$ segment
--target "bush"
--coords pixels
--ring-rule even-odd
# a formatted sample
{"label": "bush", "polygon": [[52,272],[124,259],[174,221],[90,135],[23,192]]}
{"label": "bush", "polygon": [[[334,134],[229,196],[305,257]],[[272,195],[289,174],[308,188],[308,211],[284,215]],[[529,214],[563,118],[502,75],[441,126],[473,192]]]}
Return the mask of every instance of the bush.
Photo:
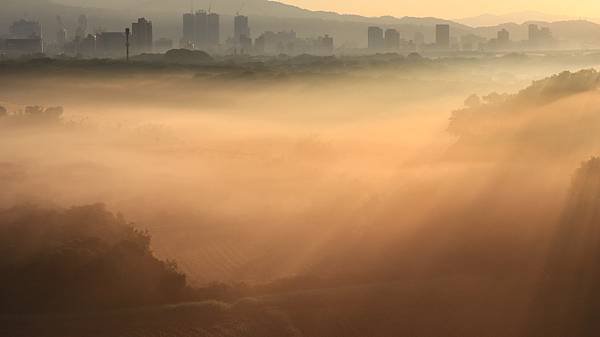
{"label": "bush", "polygon": [[175,263],[157,260],[150,250],[150,237],[147,232],[136,229],[122,218],[107,211],[103,205],[97,204],[64,210],[44,209],[33,206],[22,206],[0,212],[0,276],[0,313],[65,312],[87,310],[99,310],[171,303],[184,299],[189,293],[185,275],[179,272]]}

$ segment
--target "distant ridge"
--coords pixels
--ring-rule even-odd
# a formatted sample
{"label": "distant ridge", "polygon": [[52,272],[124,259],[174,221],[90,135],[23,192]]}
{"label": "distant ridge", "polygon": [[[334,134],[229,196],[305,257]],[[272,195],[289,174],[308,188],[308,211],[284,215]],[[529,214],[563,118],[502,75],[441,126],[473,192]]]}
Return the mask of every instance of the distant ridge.
{"label": "distant ridge", "polygon": [[555,15],[534,11],[523,11],[519,12],[516,12],[498,15],[488,13],[476,16],[457,19],[453,21],[469,26],[476,27],[495,26],[507,23],[512,23],[521,24],[530,21],[550,22],[580,20],[585,20],[597,23],[600,23],[600,18],[580,18],[561,15]]}
{"label": "distant ridge", "polygon": [[[555,37],[562,39],[568,39],[581,46],[600,46],[600,25],[588,20],[576,20],[534,12],[521,12],[503,15],[485,14],[477,17],[454,20],[432,17],[395,17],[391,16],[369,17],[352,14],[343,14],[327,11],[313,11],[276,1],[260,0],[195,0],[194,9],[208,9],[212,1],[212,10],[222,15],[222,36],[226,37],[232,34],[232,15],[238,12],[251,17],[252,37],[256,37],[263,31],[295,30],[299,36],[314,36],[328,34],[334,37],[338,46],[366,47],[366,28],[371,25],[398,29],[403,39],[412,40],[416,31],[421,32],[425,35],[426,42],[433,42],[436,24],[445,23],[451,25],[451,34],[456,37],[469,34],[473,34],[486,38],[494,38],[500,29],[508,29],[513,40],[523,40],[527,38],[527,22],[536,22],[551,29]],[[121,30],[131,24],[132,20],[144,16],[153,20],[158,37],[168,37],[177,42],[181,36],[181,14],[190,11],[190,0],[4,0],[3,9],[0,13],[0,35],[7,32],[9,24],[13,21],[24,16],[39,20],[42,24],[47,37],[52,38],[56,29],[56,15],[62,15],[68,29],[72,30],[79,14],[88,14],[90,33],[96,29],[113,30]]]}

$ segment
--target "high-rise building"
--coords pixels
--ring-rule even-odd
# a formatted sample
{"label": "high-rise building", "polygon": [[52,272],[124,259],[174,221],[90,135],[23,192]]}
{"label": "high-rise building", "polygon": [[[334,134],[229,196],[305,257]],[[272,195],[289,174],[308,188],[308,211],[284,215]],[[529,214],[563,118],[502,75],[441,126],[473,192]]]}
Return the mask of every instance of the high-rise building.
{"label": "high-rise building", "polygon": [[399,49],[400,45],[400,36],[399,32],[395,29],[387,29],[385,32],[385,38],[384,36],[385,44],[385,48],[389,50],[395,50]]}
{"label": "high-rise building", "polygon": [[183,15],[182,45],[198,49],[201,48],[208,48],[216,46],[220,43],[220,16],[215,13],[208,13],[205,11],[201,10],[194,13],[187,13]]}
{"label": "high-rise building", "polygon": [[132,44],[134,52],[139,53],[143,53],[152,52],[153,42],[153,35],[152,22],[147,20],[144,18],[139,18],[137,22],[132,24]]}
{"label": "high-rise building", "polygon": [[192,13],[187,13],[183,15],[183,21],[182,42],[183,42],[188,45],[193,45],[195,42],[195,15]]}
{"label": "high-rise building", "polygon": [[194,24],[194,30],[195,42],[196,48],[205,48],[208,44],[208,15],[206,11],[200,10],[195,13]]}
{"label": "high-rise building", "polygon": [[436,45],[438,48],[445,49],[449,49],[450,47],[450,26],[447,24],[438,24],[437,23],[435,32],[436,40]]}
{"label": "high-rise building", "polygon": [[234,17],[234,41],[235,43],[239,43],[241,37],[244,36],[248,38],[251,38],[250,31],[248,16],[238,15]]}
{"label": "high-rise building", "polygon": [[378,27],[372,26],[368,28],[368,48],[371,49],[375,50],[379,50],[384,48],[384,34],[382,29]]}
{"label": "high-rise building", "polygon": [[510,33],[505,29],[501,29],[503,30],[498,31],[497,36],[497,40],[499,44],[508,44],[510,41]]}
{"label": "high-rise building", "polygon": [[36,21],[30,21],[22,19],[15,22],[9,27],[9,31],[10,37],[15,39],[24,38],[22,39],[31,38],[42,38],[42,28],[40,23]]}
{"label": "high-rise building", "polygon": [[219,45],[220,41],[220,18],[218,14],[214,13],[209,13],[207,19],[207,28],[208,32],[207,41],[209,46],[213,47]]}
{"label": "high-rise building", "polygon": [[550,30],[548,27],[544,27],[540,28],[537,24],[530,24],[528,27],[528,37],[530,46],[537,47],[547,47],[551,45],[554,39]]}
{"label": "high-rise building", "polygon": [[539,33],[539,29],[538,25],[534,24],[529,24],[528,27],[528,40],[531,42],[537,41]]}

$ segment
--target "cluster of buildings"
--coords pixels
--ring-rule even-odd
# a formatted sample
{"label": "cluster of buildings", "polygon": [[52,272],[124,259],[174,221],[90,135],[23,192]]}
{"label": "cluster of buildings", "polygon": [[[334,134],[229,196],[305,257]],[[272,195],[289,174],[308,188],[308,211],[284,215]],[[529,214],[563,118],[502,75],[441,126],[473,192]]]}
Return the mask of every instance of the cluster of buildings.
{"label": "cluster of buildings", "polygon": [[328,35],[321,36],[314,38],[299,38],[294,30],[277,32],[267,31],[252,39],[248,16],[237,14],[233,19],[233,35],[222,42],[220,35],[220,18],[219,14],[202,11],[197,11],[190,13],[183,14],[181,48],[196,49],[224,54],[258,54],[263,55],[284,53],[292,55],[306,53],[321,55],[331,55],[334,51],[334,42],[332,37]]}
{"label": "cluster of buildings", "polygon": [[[72,40],[64,39],[57,39],[57,43],[56,47],[58,51],[66,54],[79,55],[85,57],[98,57],[117,58],[126,56],[128,44],[132,54],[152,53],[155,49],[155,45],[158,44],[163,48],[171,50],[172,44],[171,40],[165,41],[162,39],[154,42],[153,33],[152,22],[144,18],[140,18],[135,22],[131,24],[131,28],[123,31],[102,31],[94,33],[87,33],[87,25],[82,15],[76,36]],[[61,45],[61,40],[65,42]]]}
{"label": "cluster of buildings", "polygon": [[[148,53],[161,53],[176,47],[171,39],[166,38],[154,39],[152,20],[141,18],[131,24],[131,28],[121,31],[99,31],[92,33],[88,32],[87,16],[80,15],[72,37],[59,16],[55,43],[45,44],[42,27],[39,22],[22,19],[13,23],[9,28],[8,36],[0,37],[0,54],[17,55],[42,53],[76,55],[84,57],[115,58],[125,57],[127,52],[133,55]],[[233,17],[232,35],[223,40],[220,14],[199,10],[183,14],[181,37],[178,48],[202,50],[210,53],[227,55],[276,55],[280,54],[297,55],[301,54],[332,55],[335,50],[334,38],[328,35],[307,38],[298,36],[294,30],[273,32],[267,31],[252,39],[249,17],[238,14]],[[424,31],[411,31],[410,39],[403,38],[402,32],[394,28],[368,27],[367,35],[369,52],[483,51],[490,50],[533,49],[550,48],[556,42],[549,28],[532,24],[528,26],[528,41],[512,42],[509,31],[501,29],[495,38],[488,39],[472,34],[463,35],[459,37],[452,35],[450,24],[436,24],[433,41],[426,41]]]}
{"label": "cluster of buildings", "polygon": [[9,34],[4,38],[0,38],[0,51],[10,55],[12,54],[17,55],[22,53],[33,54],[43,53],[44,51],[42,32],[42,28],[39,22],[26,20],[22,19],[13,23],[9,28]]}
{"label": "cluster of buildings", "polygon": [[[66,28],[61,18],[57,17],[58,25],[55,42],[45,44],[42,31],[42,27],[39,22],[23,20],[17,21],[10,27],[8,36],[0,39],[0,55],[16,56],[45,53],[57,55],[63,54],[88,58],[124,58],[128,52],[132,55],[148,53],[161,53],[176,47],[171,39],[163,38],[155,40],[152,21],[141,17],[128,28],[121,31],[103,31],[89,32],[86,15],[80,15],[73,35]],[[313,38],[299,38],[294,30],[277,32],[267,31],[252,39],[249,20],[247,16],[237,14],[233,19],[233,35],[226,39],[222,38],[221,18],[219,14],[208,11],[200,10],[182,14],[182,33],[178,48],[202,50],[210,53],[238,55],[243,54],[253,55],[284,54],[296,55],[306,53],[318,55],[332,55],[334,51],[334,40],[329,34]]]}
{"label": "cluster of buildings", "polygon": [[451,46],[450,31],[450,26],[447,24],[438,24],[435,28],[435,42],[431,44],[425,44],[425,35],[421,32],[415,32],[412,40],[402,39],[399,31],[393,28],[386,29],[385,32],[381,27],[372,26],[368,28],[368,49],[374,51],[385,51],[392,52],[401,50],[410,51],[414,51],[425,48],[443,50],[449,50]]}
{"label": "cluster of buildings", "polygon": [[156,46],[162,50],[172,49],[172,41],[167,39],[153,40],[152,22],[142,18],[132,24],[129,38],[126,31],[101,31],[93,33],[88,33],[86,15],[81,15],[78,20],[74,35],[70,36],[60,17],[57,18],[59,28],[56,33],[56,38],[54,43],[45,44],[43,32],[41,24],[37,21],[19,20],[10,25],[8,37],[0,38],[0,54],[11,56],[27,55],[45,53],[79,55],[85,57],[100,57],[117,58],[126,56],[126,46],[129,42],[133,54],[149,53],[154,51]]}
{"label": "cluster of buildings", "polygon": [[510,32],[505,29],[499,30],[495,38],[489,39],[473,34],[467,34],[459,37],[451,36],[451,26],[448,24],[437,24],[435,27],[435,33],[434,40],[428,44],[425,40],[425,35],[421,32],[415,32],[411,40],[402,39],[398,30],[391,28],[384,30],[382,28],[374,26],[368,28],[368,49],[373,52],[420,51],[492,51],[518,49],[526,50],[533,49],[552,48],[556,42],[549,28],[531,24],[528,27],[528,40],[516,42],[511,40]]}
{"label": "cluster of buildings", "polygon": [[263,33],[255,40],[254,49],[255,54],[266,55],[282,54],[295,55],[302,54],[325,55],[332,55],[334,52],[334,39],[328,35],[320,36],[316,38],[299,38],[295,32],[293,30],[289,31],[274,32],[268,31]]}

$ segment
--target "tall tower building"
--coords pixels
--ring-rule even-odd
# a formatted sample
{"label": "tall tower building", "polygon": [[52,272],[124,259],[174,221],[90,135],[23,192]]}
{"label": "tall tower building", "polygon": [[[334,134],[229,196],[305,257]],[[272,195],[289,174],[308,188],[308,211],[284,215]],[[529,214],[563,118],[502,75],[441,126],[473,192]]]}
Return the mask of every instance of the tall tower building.
{"label": "tall tower building", "polygon": [[369,49],[378,50],[383,49],[385,44],[384,43],[384,34],[382,29],[378,27],[373,26],[368,28],[368,47]]}
{"label": "tall tower building", "polygon": [[396,50],[400,48],[400,36],[399,32],[395,29],[387,29],[385,32],[385,38],[384,36],[385,44],[385,48],[389,50]]}
{"label": "tall tower building", "polygon": [[195,42],[195,17],[193,13],[187,13],[183,15],[183,25],[182,36],[183,42],[187,45],[194,44]]}
{"label": "tall tower building", "polygon": [[250,30],[248,18],[247,16],[237,15],[234,19],[234,41],[238,44],[242,37],[250,38]]}
{"label": "tall tower building", "polygon": [[445,49],[449,49],[450,47],[450,26],[447,24],[437,24],[435,33],[436,39],[436,45],[438,48]]}
{"label": "tall tower building", "polygon": [[195,38],[194,41],[197,48],[205,48],[208,44],[208,15],[206,11],[200,11],[195,12],[194,23],[194,34]]}
{"label": "tall tower building", "polygon": [[537,39],[538,41],[539,33],[539,26],[535,24],[529,24],[528,29],[528,40],[531,42],[536,42]]}
{"label": "tall tower building", "polygon": [[153,42],[153,35],[152,22],[147,20],[144,18],[139,18],[137,22],[132,24],[132,44],[134,52],[139,53],[143,53],[152,52]]}
{"label": "tall tower building", "polygon": [[220,42],[220,18],[218,14],[214,13],[210,13],[207,18],[207,22],[208,36],[207,41],[209,46],[213,47],[218,45]]}

